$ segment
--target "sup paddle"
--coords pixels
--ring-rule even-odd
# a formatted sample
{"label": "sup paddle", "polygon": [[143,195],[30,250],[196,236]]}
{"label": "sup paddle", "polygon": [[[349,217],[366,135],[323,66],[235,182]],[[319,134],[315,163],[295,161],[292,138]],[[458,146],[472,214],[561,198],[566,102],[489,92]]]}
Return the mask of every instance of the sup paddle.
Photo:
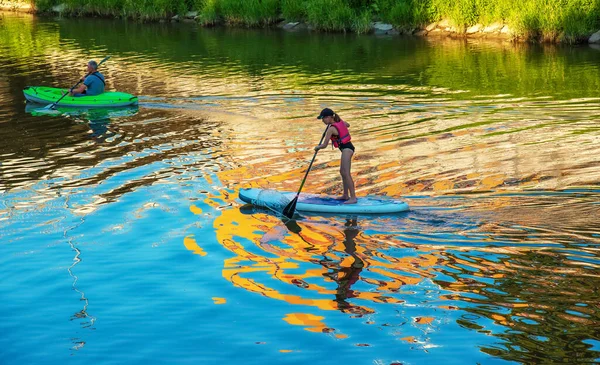
{"label": "sup paddle", "polygon": [[[292,218],[295,212],[298,198],[301,191],[304,185],[318,152],[318,150],[315,152],[307,170],[296,195],[286,206],[283,211],[283,215],[290,219]],[[325,136],[329,127],[328,125],[325,130],[318,145],[322,143]]]}
{"label": "sup paddle", "polygon": [[[57,104],[66,96],[76,88],[85,78],[85,77],[81,79],[78,82],[70,88],[69,93],[66,93],[61,96],[56,102],[45,107],[44,109],[54,109]],[[112,56],[108,56],[99,62],[98,67],[101,65],[111,57]],[[89,73],[86,77],[90,75]]]}

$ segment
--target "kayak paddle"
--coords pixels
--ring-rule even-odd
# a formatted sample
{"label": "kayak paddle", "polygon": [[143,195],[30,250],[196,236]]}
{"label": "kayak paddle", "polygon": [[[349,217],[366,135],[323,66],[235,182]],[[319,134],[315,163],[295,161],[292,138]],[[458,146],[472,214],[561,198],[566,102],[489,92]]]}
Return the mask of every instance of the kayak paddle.
{"label": "kayak paddle", "polygon": [[[304,185],[318,152],[318,150],[315,152],[307,170],[296,195],[286,206],[283,211],[283,215],[290,219],[292,218],[296,209],[297,201],[300,193]],[[329,124],[325,130],[318,145],[322,143],[325,136],[329,127]]]}
{"label": "kayak paddle", "polygon": [[[81,79],[78,82],[70,88],[69,93],[66,93],[61,96],[57,101],[45,107],[44,109],[54,109],[55,106],[66,96],[71,92],[85,79],[85,77]],[[99,62],[98,67],[101,65],[111,57],[112,56],[108,56]],[[89,74],[85,76],[89,76]]]}

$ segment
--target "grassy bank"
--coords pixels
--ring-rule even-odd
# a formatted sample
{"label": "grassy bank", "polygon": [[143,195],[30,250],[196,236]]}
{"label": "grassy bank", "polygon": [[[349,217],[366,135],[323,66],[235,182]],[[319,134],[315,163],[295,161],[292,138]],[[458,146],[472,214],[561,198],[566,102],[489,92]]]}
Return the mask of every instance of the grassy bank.
{"label": "grassy bank", "polygon": [[588,36],[600,29],[600,0],[457,0],[453,1],[441,0],[378,0],[382,19],[398,26],[417,26],[437,21],[444,18],[449,19],[454,26],[463,31],[468,27],[477,24],[485,25],[500,22],[508,25],[518,37],[525,39],[534,39],[544,41],[561,41],[572,42]]}
{"label": "grassy bank", "polygon": [[64,4],[64,12],[73,15],[93,14],[103,16],[127,17],[148,20],[160,19],[192,11],[198,12],[197,20],[202,24],[209,25],[222,23],[245,26],[264,26],[284,20],[305,22],[316,29],[326,31],[351,31],[359,33],[369,32],[371,21],[378,20],[390,23],[401,29],[419,28],[442,19],[448,19],[453,27],[460,32],[475,24],[503,23],[510,27],[516,37],[527,40],[575,42],[581,40],[600,29],[600,0],[416,0],[31,0],[39,11],[46,11],[59,4]]}

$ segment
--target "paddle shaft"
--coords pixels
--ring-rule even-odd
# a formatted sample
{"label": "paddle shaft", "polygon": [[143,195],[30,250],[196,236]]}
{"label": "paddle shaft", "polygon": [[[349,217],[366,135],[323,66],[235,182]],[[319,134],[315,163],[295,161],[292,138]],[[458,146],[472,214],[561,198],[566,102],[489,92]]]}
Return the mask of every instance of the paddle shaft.
{"label": "paddle shaft", "polygon": [[[50,109],[54,108],[61,100],[75,89],[83,80],[79,80],[78,82],[69,89],[69,93],[66,93],[62,95],[59,99],[48,107],[46,108]],[[99,62],[98,67],[101,65],[111,57],[112,56],[108,56]],[[87,74],[86,77],[88,76],[91,74]],[[85,77],[83,78],[84,80],[85,78]]]}
{"label": "paddle shaft", "polygon": [[[300,193],[304,185],[318,152],[318,150],[315,152],[307,170],[296,195],[288,205],[284,208],[283,213],[285,216],[291,219],[295,211],[297,201]],[[327,132],[329,125],[328,125],[325,130],[320,140],[319,145],[322,144],[324,138]]]}
{"label": "paddle shaft", "polygon": [[[297,198],[301,191],[304,185],[308,175],[314,162],[318,152],[318,150],[316,150],[311,161],[308,168],[302,181],[299,189],[297,193],[296,198]],[[328,125],[325,130],[323,134],[319,143],[319,145],[322,144],[324,138],[326,134],[329,127],[329,125]]]}

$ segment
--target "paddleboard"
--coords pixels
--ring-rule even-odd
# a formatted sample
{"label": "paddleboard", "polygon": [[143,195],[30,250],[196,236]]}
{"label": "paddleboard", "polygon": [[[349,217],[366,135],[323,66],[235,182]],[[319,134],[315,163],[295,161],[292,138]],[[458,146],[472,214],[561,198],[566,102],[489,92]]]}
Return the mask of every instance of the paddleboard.
{"label": "paddleboard", "polygon": [[[296,207],[297,211],[325,213],[372,214],[385,214],[403,212],[409,210],[408,204],[402,201],[391,199],[372,196],[362,197],[358,197],[358,202],[355,204],[344,204],[344,201],[328,195],[309,194],[301,193],[298,199]],[[281,210],[295,197],[296,193],[292,192],[283,192],[272,190],[252,188],[240,189],[239,194],[239,198],[243,201],[250,204]]]}

